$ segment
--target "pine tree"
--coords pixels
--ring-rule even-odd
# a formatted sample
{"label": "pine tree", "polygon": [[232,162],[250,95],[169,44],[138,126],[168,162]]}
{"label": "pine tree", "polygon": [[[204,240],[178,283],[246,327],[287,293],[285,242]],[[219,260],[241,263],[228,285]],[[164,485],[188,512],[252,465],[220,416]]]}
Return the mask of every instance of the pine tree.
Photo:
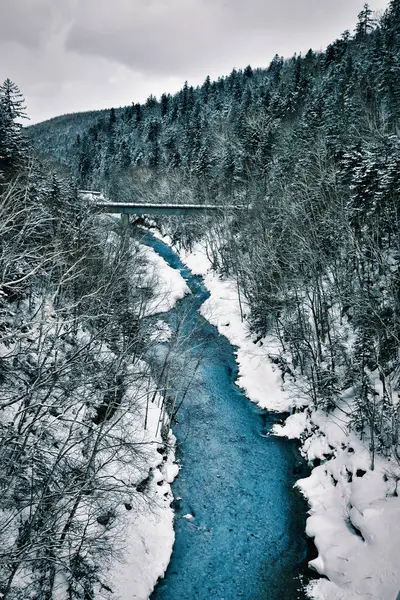
{"label": "pine tree", "polygon": [[247,78],[252,78],[253,76],[253,71],[251,66],[249,64],[244,70],[244,76]]}
{"label": "pine tree", "polygon": [[363,10],[359,13],[358,18],[358,22],[355,30],[356,38],[361,38],[372,32],[371,31],[375,28],[376,24],[376,20],[372,17],[373,13],[368,4],[366,3],[363,8]]}
{"label": "pine tree", "polygon": [[110,110],[109,117],[109,121],[110,125],[114,125],[116,121],[116,113],[114,108],[112,107]]}
{"label": "pine tree", "polygon": [[161,116],[164,117],[165,117],[168,111],[169,101],[169,95],[167,96],[164,92],[161,97]]}
{"label": "pine tree", "polygon": [[210,76],[207,76],[202,87],[203,99],[204,104],[207,104],[209,99],[211,83],[210,78]]}
{"label": "pine tree", "polygon": [[139,123],[141,122],[142,118],[142,111],[141,106],[138,102],[134,107],[136,115],[136,122]]}
{"label": "pine tree", "polygon": [[27,118],[25,111],[25,103],[24,98],[17,85],[7,78],[0,88],[0,169],[3,173],[12,172],[23,163],[27,155],[27,142],[22,133],[22,124],[19,120]]}

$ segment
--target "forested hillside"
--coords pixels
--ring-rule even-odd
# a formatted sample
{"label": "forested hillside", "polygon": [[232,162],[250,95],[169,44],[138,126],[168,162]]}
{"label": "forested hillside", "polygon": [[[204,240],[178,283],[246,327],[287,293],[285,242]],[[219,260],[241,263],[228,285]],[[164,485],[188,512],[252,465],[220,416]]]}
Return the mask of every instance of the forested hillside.
{"label": "forested hillside", "polygon": [[60,152],[57,156],[62,161],[73,152],[76,138],[85,133],[92,124],[97,123],[102,114],[108,114],[109,111],[91,111],[84,113],[79,113],[59,116],[38,124],[31,130],[34,134],[35,138],[40,142],[38,146],[42,148],[44,156],[48,153],[48,148],[53,148],[54,138],[54,131],[57,130],[57,146]]}
{"label": "forested hillside", "polygon": [[[112,556],[114,565],[125,543],[122,533],[131,510],[143,505],[152,488],[149,466],[155,468],[164,460],[158,450],[169,435],[165,416],[153,436],[149,412],[159,416],[154,401],[158,394],[144,357],[154,333],[144,319],[153,295],[148,266],[137,246],[124,239],[120,240],[112,221],[91,214],[88,200],[78,194],[72,182],[53,173],[36,159],[24,135],[21,122],[25,112],[23,98],[16,85],[7,79],[0,90],[0,483],[0,597],[9,600],[40,600],[105,597],[107,590],[111,593],[108,568]],[[163,500],[169,508],[168,490],[163,490]],[[149,398],[154,402],[154,409],[149,407]]]}
{"label": "forested hillside", "polygon": [[[101,114],[84,132],[78,115],[64,118],[63,126],[48,122],[29,130],[35,146],[69,168],[82,187],[103,188],[113,200],[239,202],[249,207],[245,216],[208,225],[210,250],[221,272],[235,276],[251,308],[251,326],[261,335],[273,330],[282,340],[282,354],[277,360],[287,373],[298,371],[306,383],[299,392],[312,399],[313,404],[330,412],[337,406],[344,390],[353,390],[354,401],[345,410],[352,428],[369,441],[372,469],[376,451],[400,458],[399,367],[400,302],[399,261],[400,105],[400,0],[394,0],[378,23],[366,4],[352,33],[346,31],[322,53],[312,52],[286,60],[276,55],[267,69],[244,68],[212,83],[208,77],[200,88],[185,87],[174,96],[150,97],[144,106],[138,104]],[[70,149],[62,141],[67,121],[80,128]],[[180,239],[189,244],[203,227],[179,227]],[[179,226],[171,222],[172,234]]]}

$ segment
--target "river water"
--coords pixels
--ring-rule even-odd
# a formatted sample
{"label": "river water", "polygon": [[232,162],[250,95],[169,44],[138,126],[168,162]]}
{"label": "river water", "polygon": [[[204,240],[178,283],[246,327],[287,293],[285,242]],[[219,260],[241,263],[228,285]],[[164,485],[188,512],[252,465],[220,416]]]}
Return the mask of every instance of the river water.
{"label": "river water", "polygon": [[[168,386],[176,405],[182,402],[173,430],[177,438],[177,456],[181,463],[180,474],[173,484],[176,511],[175,526],[176,538],[171,559],[165,578],[161,579],[151,596],[152,600],[291,600],[306,598],[302,584],[307,583],[307,541],[304,534],[306,509],[305,501],[292,489],[297,477],[307,475],[293,442],[268,434],[273,424],[284,416],[263,411],[249,401],[235,384],[237,373],[233,346],[199,314],[198,309],[208,296],[201,278],[192,274],[167,245],[148,234],[141,241],[154,248],[172,267],[180,270],[192,293],[180,301],[165,317],[172,330],[177,331],[178,352],[171,351],[173,343],[169,345],[169,360],[177,370],[168,374]],[[168,345],[160,345],[152,359],[158,373],[168,352]],[[185,394],[188,383],[192,384]]]}

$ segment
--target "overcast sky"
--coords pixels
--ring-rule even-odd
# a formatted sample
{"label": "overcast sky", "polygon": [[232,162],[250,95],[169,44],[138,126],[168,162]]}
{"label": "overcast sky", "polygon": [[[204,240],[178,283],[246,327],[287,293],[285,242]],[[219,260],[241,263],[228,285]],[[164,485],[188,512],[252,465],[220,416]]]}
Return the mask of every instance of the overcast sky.
{"label": "overcast sky", "polygon": [[[276,53],[286,57],[310,49],[323,49],[346,29],[352,30],[365,0],[0,0],[0,79],[10,78],[18,84],[26,98],[31,121],[36,122],[63,113],[143,102],[151,93],[159,97],[164,91],[173,93],[181,88],[185,80],[194,86],[203,82],[208,73],[213,79],[230,73],[233,67],[242,68],[249,64],[253,66],[267,66]],[[386,8],[388,0],[371,0],[370,7],[379,12]]]}

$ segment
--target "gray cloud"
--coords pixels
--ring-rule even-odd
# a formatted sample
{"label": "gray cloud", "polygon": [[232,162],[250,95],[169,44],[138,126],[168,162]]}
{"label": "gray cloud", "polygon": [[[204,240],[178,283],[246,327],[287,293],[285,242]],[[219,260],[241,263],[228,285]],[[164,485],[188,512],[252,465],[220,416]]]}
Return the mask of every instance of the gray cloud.
{"label": "gray cloud", "polygon": [[108,21],[103,18],[106,13],[107,0],[99,0],[95,3],[99,10],[95,19],[90,19],[90,0],[81,7],[81,17],[71,28],[67,41],[67,48],[71,50],[98,55],[120,62],[132,68],[159,74],[178,74],[191,67],[206,66],[218,48],[217,42],[227,37],[218,19],[218,5],[208,5],[197,0],[184,0],[156,1],[140,3],[127,0],[115,0],[116,15]]}
{"label": "gray cloud", "polygon": [[51,3],[47,0],[32,0],[27,7],[27,0],[2,0],[0,8],[0,38],[3,42],[8,41],[16,41],[29,47],[38,47],[51,26],[52,16],[52,12]]}
{"label": "gray cloud", "polygon": [[[352,29],[364,0],[225,0],[0,0],[0,78],[10,77],[18,83],[27,97],[29,111],[35,120],[64,112],[124,104],[134,101],[142,101],[151,93],[158,95],[163,91],[173,92],[180,88],[186,78],[193,85],[203,82],[207,74],[213,77],[229,73],[233,67],[267,65],[275,53],[286,56],[297,52],[323,48],[348,28]],[[386,8],[387,0],[374,0],[372,9]]]}
{"label": "gray cloud", "polygon": [[180,74],[194,68],[211,66],[225,56],[230,56],[241,64],[266,62],[266,57],[271,55],[271,43],[276,44],[276,51],[289,56],[296,50],[313,47],[318,49],[355,22],[356,15],[363,5],[359,0],[298,0],[282,0],[278,2],[231,0],[151,0],[143,3],[130,0],[114,0],[112,13],[107,16],[109,0],[88,0],[79,4],[75,22],[70,30],[67,42],[67,49],[102,56],[122,63],[132,68],[156,73]]}

